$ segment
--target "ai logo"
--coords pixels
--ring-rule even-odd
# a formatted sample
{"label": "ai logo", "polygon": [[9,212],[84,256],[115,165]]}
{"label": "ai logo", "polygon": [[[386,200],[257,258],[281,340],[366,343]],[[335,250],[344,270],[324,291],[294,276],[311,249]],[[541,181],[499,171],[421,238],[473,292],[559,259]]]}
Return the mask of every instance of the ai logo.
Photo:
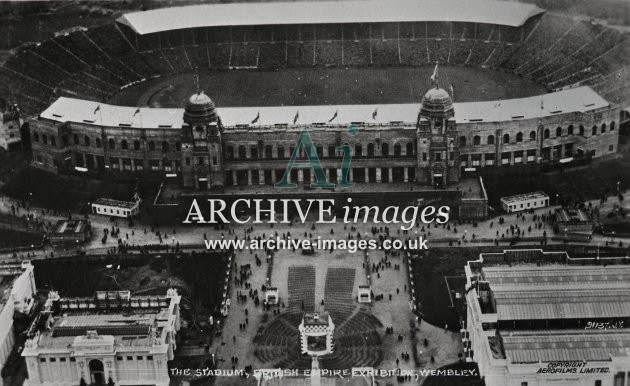
{"label": "ai logo", "polygon": [[[281,181],[277,182],[274,186],[281,189],[296,188],[297,184],[289,182],[290,175],[293,168],[311,168],[316,181],[310,184],[310,188],[334,188],[335,184],[329,181],[318,157],[316,149],[313,143],[307,128],[303,128],[301,131],[291,156],[283,177]],[[340,188],[351,188],[355,184],[348,181],[348,177],[352,156],[353,148],[348,145],[342,145],[335,148],[336,152],[342,153],[343,155],[341,166],[341,171],[337,183]],[[303,162],[298,162],[297,160],[301,147],[304,147],[307,161]],[[350,136],[356,136],[358,132],[358,126],[352,125],[348,127],[347,131]]]}

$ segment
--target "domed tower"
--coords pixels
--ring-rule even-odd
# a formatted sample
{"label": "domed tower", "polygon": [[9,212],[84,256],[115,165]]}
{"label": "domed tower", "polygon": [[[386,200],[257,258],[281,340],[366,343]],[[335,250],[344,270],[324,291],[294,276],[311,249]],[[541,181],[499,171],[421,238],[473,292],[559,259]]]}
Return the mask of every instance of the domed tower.
{"label": "domed tower", "polygon": [[456,139],[458,139],[452,99],[448,92],[438,87],[437,80],[437,65],[432,79],[436,85],[424,95],[417,122],[418,154],[418,168],[416,172],[417,180],[441,188],[445,187],[450,183],[459,182],[459,168],[458,163],[459,151]]}
{"label": "domed tower", "polygon": [[182,131],[182,166],[183,186],[198,189],[207,189],[220,187],[224,186],[224,178],[222,148],[222,126],[213,101],[201,91],[199,91],[190,97],[186,106],[183,119],[184,123]]}

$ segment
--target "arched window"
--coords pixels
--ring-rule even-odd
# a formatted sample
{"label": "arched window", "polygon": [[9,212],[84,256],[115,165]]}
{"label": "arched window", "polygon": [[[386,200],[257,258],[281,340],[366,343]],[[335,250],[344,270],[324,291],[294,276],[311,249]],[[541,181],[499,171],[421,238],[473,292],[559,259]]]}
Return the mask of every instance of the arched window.
{"label": "arched window", "polygon": [[362,156],[362,145],[360,144],[356,144],[355,147],[355,156]]}
{"label": "arched window", "polygon": [[573,135],[574,133],[574,129],[573,125],[569,125],[567,129],[567,134],[569,135]]}
{"label": "arched window", "polygon": [[101,140],[100,138],[96,138],[95,140],[95,144],[97,148],[101,148],[102,145]]}
{"label": "arched window", "polygon": [[561,137],[562,135],[562,129],[561,127],[557,127],[556,130],[556,137]]}
{"label": "arched window", "polygon": [[89,137],[87,136],[85,136],[84,139],[84,145],[86,146],[90,146],[90,142],[91,142]]}
{"label": "arched window", "polygon": [[523,140],[523,136],[522,132],[518,132],[516,135],[516,140],[517,144],[518,142],[522,142]]}
{"label": "arched window", "polygon": [[615,129],[615,121],[612,121],[610,124],[610,131],[614,131]]}
{"label": "arched window", "polygon": [[168,152],[169,150],[169,145],[167,141],[163,141],[162,144],[162,151],[164,152]]}
{"label": "arched window", "polygon": [[115,143],[114,139],[109,139],[108,141],[108,145],[109,149],[115,149]]}
{"label": "arched window", "polygon": [[394,156],[400,156],[401,154],[401,148],[400,144],[396,143],[394,146]]}
{"label": "arched window", "polygon": [[495,139],[494,135],[489,135],[487,138],[487,144],[490,145],[494,145],[495,141]]}
{"label": "arched window", "polygon": [[272,158],[273,156],[272,146],[270,145],[266,145],[264,149],[264,157],[267,158]]}
{"label": "arched window", "polygon": [[140,141],[136,140],[135,139],[133,143],[134,149],[135,150],[140,150]]}
{"label": "arched window", "polygon": [[56,137],[54,136],[52,136],[50,137],[51,145],[56,147]]}
{"label": "arched window", "polygon": [[282,145],[278,145],[277,150],[277,154],[278,158],[283,158],[285,157],[284,152],[284,147]]}
{"label": "arched window", "polygon": [[385,156],[389,156],[389,148],[387,143],[383,143],[381,147],[381,155],[387,157]]}
{"label": "arched window", "polygon": [[47,135],[43,134],[42,137],[42,141],[44,145],[47,145],[48,141],[47,139]]}
{"label": "arched window", "polygon": [[63,136],[62,134],[62,143],[64,147],[68,146],[68,137],[65,133]]}
{"label": "arched window", "polygon": [[606,125],[604,122],[601,126],[601,133],[605,133],[606,131]]}
{"label": "arched window", "polygon": [[121,142],[121,149],[126,150],[128,149],[128,144],[127,140],[123,139]]}
{"label": "arched window", "polygon": [[33,141],[35,142],[39,142],[39,134],[36,132],[34,132],[33,135]]}
{"label": "arched window", "polygon": [[597,127],[595,124],[592,128],[592,135],[597,135]]}
{"label": "arched window", "polygon": [[180,150],[181,152],[181,142],[177,141],[176,140],[175,146],[175,150],[179,152]]}
{"label": "arched window", "polygon": [[477,135],[473,137],[473,145],[477,146],[481,144],[480,136],[477,136]]}
{"label": "arched window", "polygon": [[258,147],[254,145],[255,146],[250,146],[250,157],[253,159],[257,159],[258,157]]}
{"label": "arched window", "polygon": [[77,134],[73,134],[73,142],[75,145],[79,145],[79,136]]}
{"label": "arched window", "polygon": [[242,145],[238,147],[238,157],[243,159],[246,158],[246,152],[247,154],[246,147]]}
{"label": "arched window", "polygon": [[316,153],[318,157],[318,158],[322,158],[323,156],[323,146],[319,145],[317,145],[315,151],[316,149]]}
{"label": "arched window", "polygon": [[148,145],[149,151],[155,151],[155,143],[152,141],[150,141]]}
{"label": "arched window", "polygon": [[406,145],[406,154],[407,156],[411,156],[414,155],[414,151],[413,142],[408,142]]}
{"label": "arched window", "polygon": [[369,143],[367,146],[367,154],[369,157],[373,157],[374,155],[375,150],[374,145],[373,143]]}
{"label": "arched window", "polygon": [[585,134],[585,129],[581,124],[579,127],[579,135],[584,136]]}
{"label": "arched window", "polygon": [[510,140],[510,138],[509,134],[504,134],[503,137],[503,144],[508,144]]}
{"label": "arched window", "polygon": [[544,135],[543,137],[544,139],[548,139],[550,136],[550,131],[549,129],[545,129],[544,131]]}
{"label": "arched window", "polygon": [[530,140],[536,140],[536,131],[534,131],[532,130],[529,135]]}
{"label": "arched window", "polygon": [[461,136],[459,139],[459,146],[463,147],[466,146],[466,138],[465,136]]}
{"label": "arched window", "polygon": [[233,159],[234,157],[234,148],[231,146],[227,146],[226,149],[226,158],[229,159]]}

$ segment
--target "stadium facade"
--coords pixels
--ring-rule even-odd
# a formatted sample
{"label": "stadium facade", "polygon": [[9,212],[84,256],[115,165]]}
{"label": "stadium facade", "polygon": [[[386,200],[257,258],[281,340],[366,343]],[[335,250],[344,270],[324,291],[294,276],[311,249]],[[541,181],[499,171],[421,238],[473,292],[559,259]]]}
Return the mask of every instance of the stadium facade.
{"label": "stadium facade", "polygon": [[467,323],[462,335],[467,359],[478,363],[480,374],[488,386],[520,385],[525,386],[559,385],[610,386],[626,385],[630,376],[630,306],[629,287],[630,269],[627,258],[571,259],[566,252],[548,252],[521,249],[504,251],[500,253],[482,253],[479,259],[468,263],[465,268],[467,280],[466,287]]}
{"label": "stadium facade", "polygon": [[[269,185],[278,182],[283,176],[301,130],[307,128],[316,150],[316,154],[331,181],[337,181],[342,155],[335,149],[344,143],[354,149],[349,177],[352,182],[413,182],[441,187],[457,182],[463,172],[483,168],[571,161],[575,159],[610,155],[617,151],[619,109],[606,101],[588,87],[580,87],[534,97],[500,101],[453,103],[449,93],[436,85],[426,93],[421,104],[266,107],[243,107],[217,108],[212,100],[202,92],[192,95],[185,109],[133,108],[62,97],[29,123],[35,166],[58,173],[68,173],[73,171],[168,175],[179,179],[183,187],[199,189],[237,185]],[[310,168],[292,169],[291,182],[311,182],[315,176]],[[301,149],[300,158],[305,160],[308,155]],[[357,128],[357,132],[347,130],[351,126]]]}

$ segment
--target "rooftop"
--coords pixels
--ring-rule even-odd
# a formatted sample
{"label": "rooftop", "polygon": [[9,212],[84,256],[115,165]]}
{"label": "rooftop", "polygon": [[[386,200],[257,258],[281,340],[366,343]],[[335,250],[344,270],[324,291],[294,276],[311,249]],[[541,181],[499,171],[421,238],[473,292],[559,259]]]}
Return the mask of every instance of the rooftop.
{"label": "rooftop", "polygon": [[131,209],[137,205],[139,203],[132,201],[127,201],[117,200],[106,198],[99,198],[93,202],[93,204],[107,206],[120,208],[127,209]]}
{"label": "rooftop", "polygon": [[[415,127],[421,105],[417,102],[408,104],[287,106],[259,107],[218,107],[217,112],[224,127],[235,129],[258,129],[267,128],[285,129],[292,128],[297,130],[307,125],[313,125],[325,127],[337,127],[355,124],[368,126],[393,125],[407,125]],[[489,122],[505,122],[514,120],[549,117],[564,113],[582,113],[610,106],[607,102],[587,85],[575,88],[532,97],[495,101],[454,103],[455,119],[458,124]],[[110,127],[152,128],[154,129],[165,128],[182,129],[184,108],[143,108],[109,105],[92,101],[64,97],[60,97],[44,111],[40,114],[40,118],[61,122],[71,122]]]}
{"label": "rooftop", "polygon": [[630,266],[572,266],[557,264],[542,267],[531,264],[513,266],[492,266],[482,268],[482,278],[488,281],[495,300],[498,320],[526,320],[604,318],[630,317]]}
{"label": "rooftop", "polygon": [[590,222],[591,220],[589,214],[584,211],[580,209],[567,209],[561,208],[563,209],[556,209],[555,213],[556,221],[561,222]]}
{"label": "rooftop", "polygon": [[528,193],[509,196],[503,197],[501,197],[501,201],[506,203],[507,204],[517,202],[519,202],[523,200],[540,199],[549,198],[549,196],[545,193],[541,191],[536,191],[538,192],[532,192]]}
{"label": "rooftop", "polygon": [[571,361],[610,361],[612,357],[630,357],[630,329],[584,330],[547,330],[525,331],[512,331],[502,334],[503,344],[506,356],[514,363],[562,362]]}
{"label": "rooftop", "polygon": [[85,229],[88,223],[84,220],[59,220],[56,224],[55,229],[53,233],[58,234],[71,234],[82,233]]}
{"label": "rooftop", "polygon": [[363,1],[274,2],[260,3],[212,4],[157,9],[125,14],[116,21],[131,27],[137,33],[141,35],[171,30],[205,27],[227,26],[296,25],[393,22],[442,21],[449,21],[494,24],[516,27],[521,26],[531,17],[544,12],[541,8],[532,5],[513,2],[470,0],[367,0]]}

